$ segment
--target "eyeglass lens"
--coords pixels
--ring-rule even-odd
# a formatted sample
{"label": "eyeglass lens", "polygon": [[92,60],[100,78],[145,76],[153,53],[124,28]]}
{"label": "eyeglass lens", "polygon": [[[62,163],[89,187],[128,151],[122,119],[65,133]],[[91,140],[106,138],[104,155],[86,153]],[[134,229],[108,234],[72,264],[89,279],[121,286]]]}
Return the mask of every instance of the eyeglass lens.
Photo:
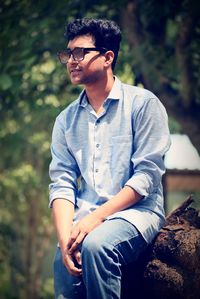
{"label": "eyeglass lens", "polygon": [[59,57],[61,62],[64,63],[68,62],[68,61],[70,58],[72,54],[74,60],[79,61],[83,60],[84,58],[84,49],[82,48],[76,48],[72,50],[71,49],[67,49],[67,50],[60,53],[59,52]]}
{"label": "eyeglass lens", "polygon": [[72,50],[69,48],[63,51],[58,53],[58,58],[59,56],[60,61],[62,64],[66,64],[69,60],[72,54],[73,60],[78,61],[79,61],[83,60],[86,53],[90,51],[100,51],[98,52],[103,53],[107,51],[107,49],[105,48],[96,47],[88,48],[82,48],[77,47]]}

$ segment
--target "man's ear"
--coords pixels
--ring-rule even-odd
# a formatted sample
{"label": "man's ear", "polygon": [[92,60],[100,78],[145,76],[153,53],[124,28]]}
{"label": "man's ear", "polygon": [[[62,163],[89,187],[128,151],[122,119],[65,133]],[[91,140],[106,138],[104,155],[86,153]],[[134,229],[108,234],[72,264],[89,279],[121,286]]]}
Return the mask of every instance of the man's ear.
{"label": "man's ear", "polygon": [[104,54],[105,58],[105,62],[106,66],[110,66],[112,63],[114,59],[114,52],[110,50],[108,51]]}

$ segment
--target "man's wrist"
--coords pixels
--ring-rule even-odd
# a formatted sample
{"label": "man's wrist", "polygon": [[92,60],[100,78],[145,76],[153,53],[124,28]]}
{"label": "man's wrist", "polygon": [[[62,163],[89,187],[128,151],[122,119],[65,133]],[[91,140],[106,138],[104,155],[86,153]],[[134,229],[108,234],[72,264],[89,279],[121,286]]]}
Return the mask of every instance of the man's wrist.
{"label": "man's wrist", "polygon": [[61,251],[62,255],[65,255],[66,253],[67,247],[67,243],[68,242],[64,243],[61,245],[59,244]]}

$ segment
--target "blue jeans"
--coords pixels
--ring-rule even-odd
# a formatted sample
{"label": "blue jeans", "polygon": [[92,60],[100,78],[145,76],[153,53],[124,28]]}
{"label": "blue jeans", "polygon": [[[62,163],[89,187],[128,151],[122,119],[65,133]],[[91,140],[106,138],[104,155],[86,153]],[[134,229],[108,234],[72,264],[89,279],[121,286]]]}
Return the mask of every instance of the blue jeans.
{"label": "blue jeans", "polygon": [[54,262],[54,277],[55,299],[119,299],[121,291],[121,266],[122,266],[135,261],[140,253],[148,246],[142,236],[134,226],[125,220],[116,218],[118,219],[107,220],[87,235],[82,243],[81,250],[81,254],[83,275],[79,277],[72,276],[68,272],[62,261],[61,251],[58,247],[57,249]]}

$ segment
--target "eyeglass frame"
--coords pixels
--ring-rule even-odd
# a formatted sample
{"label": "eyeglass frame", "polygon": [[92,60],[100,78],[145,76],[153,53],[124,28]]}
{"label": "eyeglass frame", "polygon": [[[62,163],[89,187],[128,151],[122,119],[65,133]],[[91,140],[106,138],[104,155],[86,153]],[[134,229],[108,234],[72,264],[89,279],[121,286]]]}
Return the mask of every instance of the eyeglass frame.
{"label": "eyeglass frame", "polygon": [[[80,61],[84,60],[85,56],[86,53],[87,55],[87,52],[94,51],[100,52],[102,54],[108,51],[106,48],[100,47],[90,47],[86,48],[82,47],[76,47],[72,50],[69,48],[65,49],[67,50],[59,51],[57,54],[58,57],[61,64],[67,64],[69,60],[71,57],[72,56],[74,61],[80,62]],[[76,59],[78,58],[74,57],[74,54],[72,53],[77,49],[81,49],[83,52],[83,57],[80,59]],[[66,62],[62,62],[61,58],[60,57],[61,53],[63,53],[70,54],[68,60]]]}

